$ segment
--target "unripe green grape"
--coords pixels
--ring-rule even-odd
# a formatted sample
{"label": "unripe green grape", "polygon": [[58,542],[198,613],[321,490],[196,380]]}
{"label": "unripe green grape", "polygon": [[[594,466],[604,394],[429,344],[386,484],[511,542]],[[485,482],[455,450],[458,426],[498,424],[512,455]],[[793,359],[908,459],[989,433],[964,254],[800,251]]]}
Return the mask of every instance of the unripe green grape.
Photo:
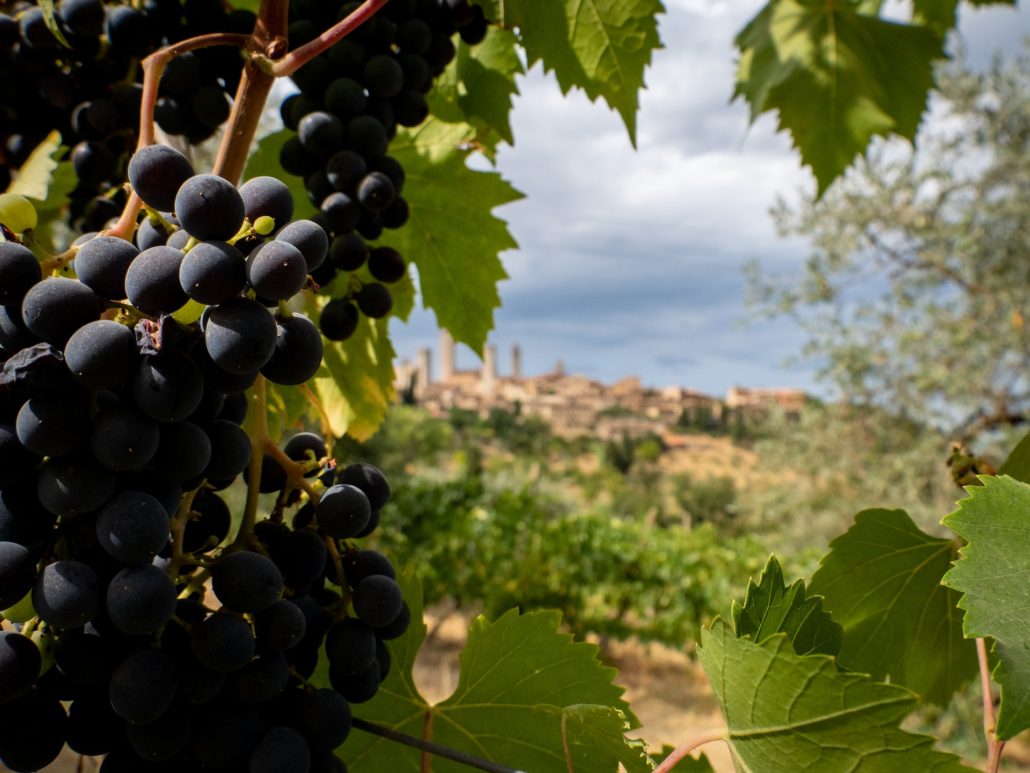
{"label": "unripe green grape", "polygon": [[30,590],[21,600],[7,609],[0,611],[0,616],[13,623],[22,624],[27,622],[37,615],[33,606],[31,596]]}
{"label": "unripe green grape", "polygon": [[4,193],[0,195],[0,222],[7,226],[10,230],[16,233],[22,233],[35,227],[38,221],[37,213],[34,206],[27,198],[18,194]]}
{"label": "unripe green grape", "polygon": [[257,218],[254,223],[254,229],[257,234],[265,236],[271,233],[275,227],[275,222],[273,218],[266,215]]}

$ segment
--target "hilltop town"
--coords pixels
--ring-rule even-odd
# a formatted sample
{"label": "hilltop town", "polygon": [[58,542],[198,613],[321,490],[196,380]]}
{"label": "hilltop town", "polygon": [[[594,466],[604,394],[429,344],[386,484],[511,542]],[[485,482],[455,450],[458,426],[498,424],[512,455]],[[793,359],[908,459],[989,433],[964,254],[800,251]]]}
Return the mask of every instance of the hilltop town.
{"label": "hilltop town", "polygon": [[603,439],[650,434],[668,436],[687,425],[697,427],[709,422],[726,426],[730,420],[746,423],[773,410],[796,416],[808,398],[804,391],[790,388],[764,389],[733,387],[721,398],[678,386],[653,388],[642,385],[638,377],[627,377],[609,385],[581,375],[567,374],[560,361],[551,372],[535,376],[523,376],[519,344],[512,345],[509,375],[500,376],[496,345],[486,345],[480,369],[456,370],[455,341],[445,329],[439,338],[439,372],[434,373],[431,349],[419,349],[414,362],[404,360],[397,366],[396,391],[419,404],[435,416],[446,417],[455,409],[470,411],[485,417],[494,409],[514,410],[524,415],[539,417],[548,423],[556,434],[566,436],[589,435]]}

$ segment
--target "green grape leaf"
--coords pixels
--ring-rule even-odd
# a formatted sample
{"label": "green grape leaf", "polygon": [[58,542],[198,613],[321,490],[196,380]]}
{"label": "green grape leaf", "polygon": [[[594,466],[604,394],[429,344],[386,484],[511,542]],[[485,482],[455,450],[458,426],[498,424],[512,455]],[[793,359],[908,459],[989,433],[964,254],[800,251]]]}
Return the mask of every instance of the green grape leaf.
{"label": "green grape leaf", "polygon": [[799,578],[788,588],[784,582],[782,570],[775,556],[771,555],[757,585],[752,579],[749,583],[743,604],[734,601],[732,613],[736,635],[741,638],[746,636],[759,643],[777,633],[785,633],[798,654],[818,653],[834,656],[839,652],[843,635],[842,627],[833,621],[828,613],[822,609],[822,600],[817,597],[806,598],[804,582]]}
{"label": "green grape leaf", "polygon": [[921,532],[903,510],[872,509],[858,513],[851,529],[833,541],[809,585],[810,592],[821,594],[834,620],[844,626],[844,642],[837,660],[848,669],[869,673],[875,680],[889,677],[892,682],[904,685],[932,703],[946,706],[955,690],[978,670],[974,644],[963,637],[957,593],[939,585],[955,554],[956,545],[950,540],[935,538]]}
{"label": "green grape leaf", "polygon": [[[623,690],[610,682],[617,672],[596,660],[597,646],[572,641],[572,636],[558,632],[560,614],[549,610],[520,614],[513,609],[492,623],[480,616],[472,624],[467,645],[460,657],[460,675],[456,693],[441,703],[431,706],[420,694],[413,680],[414,661],[427,633],[422,617],[421,586],[410,573],[399,578],[413,621],[405,635],[388,643],[394,666],[372,701],[353,707],[356,717],[483,758],[536,773],[589,773],[617,770],[620,761],[630,773],[651,771],[653,766],[639,742],[626,740],[624,732],[637,721],[621,696]],[[372,735],[354,732],[337,752],[353,773],[389,770],[393,773],[421,771],[421,752]],[[434,757],[432,770],[442,773],[458,773],[468,768]],[[324,685],[328,668],[323,659],[311,680]]]}
{"label": "green grape leaf", "polygon": [[496,7],[501,25],[509,29],[516,28],[529,65],[541,61],[546,71],[554,71],[563,95],[573,88],[581,88],[592,101],[601,96],[621,117],[635,147],[636,141],[636,115],[639,105],[638,93],[644,86],[644,71],[651,61],[653,51],[661,46],[657,28],[657,15],[665,12],[660,0],[551,0],[547,2],[532,0],[505,0]]}
{"label": "green grape leaf", "polygon": [[1030,485],[1006,476],[982,476],[982,486],[966,486],[969,496],[958,503],[958,509],[944,518],[943,523],[968,542],[960,551],[960,558],[944,578],[944,584],[963,594],[958,604],[964,611],[964,632],[969,637],[993,637],[998,663],[992,676],[1001,686],[1001,700],[996,729],[999,739],[1007,739],[1030,727],[1030,623],[1026,611],[1030,604]]}
{"label": "green grape leaf", "polygon": [[736,637],[727,622],[717,619],[710,628],[702,629],[699,659],[713,686],[728,726],[728,738],[739,769],[750,771],[818,771],[824,773],[919,771],[923,773],[972,773],[957,757],[933,750],[933,738],[901,731],[898,724],[916,707],[917,697],[904,687],[871,681],[867,675],[841,672],[832,657],[818,654],[797,655],[786,636],[779,633],[760,643]]}
{"label": "green grape leaf", "polygon": [[394,372],[393,363],[396,353],[388,334],[388,319],[372,320],[362,315],[355,333],[343,342],[324,341],[323,364],[310,383],[326,414],[333,435],[341,436],[345,433],[360,441],[366,440],[378,430],[394,398]]}
{"label": "green grape leaf", "polygon": [[911,140],[915,137],[933,81],[933,63],[944,56],[942,37],[926,27],[883,20],[874,15],[860,12],[852,3],[814,3],[807,0],[771,0],[735,38],[740,56],[734,97],[743,97],[750,105],[752,121],[764,112],[779,111],[779,129],[788,131],[803,160],[813,170],[820,194],[865,150],[874,136],[894,133]]}
{"label": "green grape leaf", "polygon": [[317,422],[319,418],[317,412],[300,387],[295,386],[279,385],[267,381],[266,388],[266,401],[269,438],[282,438],[286,433],[292,430],[298,431],[303,429],[303,418],[310,417]]}
{"label": "green grape leaf", "polygon": [[1030,432],[1028,432],[1010,453],[998,471],[998,475],[1007,475],[1025,483],[1030,483]]}
{"label": "green grape leaf", "polygon": [[492,158],[498,139],[514,145],[514,138],[510,122],[513,96],[519,94],[514,76],[525,72],[516,49],[516,38],[511,31],[491,26],[484,41],[474,47],[459,43],[457,55],[445,71],[434,83],[433,89],[428,96],[432,114],[443,121],[469,124],[477,130],[473,142]]}
{"label": "green grape leaf", "polygon": [[448,124],[431,119],[419,128],[398,133],[390,152],[405,168],[407,181],[403,192],[412,210],[408,223],[400,230],[384,233],[381,241],[395,248],[417,266],[423,306],[433,309],[441,327],[447,328],[457,341],[464,342],[479,354],[493,325],[493,311],[501,304],[496,284],[507,277],[498,256],[501,251],[517,247],[505,223],[491,212],[496,207],[522,197],[498,173],[468,169],[465,162],[468,151],[462,145],[474,132],[465,124]]}
{"label": "green grape leaf", "polygon": [[[62,153],[60,131],[54,130],[33,150],[19,170],[17,177],[8,188],[7,192],[19,194],[40,202],[66,197],[65,184],[58,185],[62,180],[58,177],[60,165],[58,156]],[[51,188],[55,189],[50,196]]]}

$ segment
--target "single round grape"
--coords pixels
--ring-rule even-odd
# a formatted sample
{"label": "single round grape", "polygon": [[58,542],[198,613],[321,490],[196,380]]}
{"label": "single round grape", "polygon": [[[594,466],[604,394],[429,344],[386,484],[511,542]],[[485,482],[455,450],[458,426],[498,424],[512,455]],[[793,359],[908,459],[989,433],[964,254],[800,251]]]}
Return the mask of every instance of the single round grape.
{"label": "single round grape", "polygon": [[307,264],[303,255],[295,246],[285,241],[273,240],[257,247],[248,256],[246,264],[248,280],[258,295],[271,300],[287,300],[297,294],[304,286],[308,273]]}
{"label": "single round grape", "polygon": [[32,591],[33,606],[42,620],[57,629],[72,628],[83,625],[94,617],[100,608],[101,596],[100,580],[95,571],[84,563],[72,560],[59,560],[45,567],[38,577]]}
{"label": "single round grape", "polygon": [[381,172],[369,172],[357,185],[357,199],[365,208],[375,212],[381,211],[387,207],[397,195],[397,191],[393,189],[393,181]]}
{"label": "single round grape", "polygon": [[219,419],[207,425],[206,430],[211,448],[211,455],[204,476],[213,480],[226,480],[234,478],[245,470],[251,458],[251,444],[246,432],[235,422]]}
{"label": "single round grape", "polygon": [[393,248],[383,246],[372,249],[369,254],[368,263],[369,270],[373,277],[381,282],[392,283],[399,281],[405,274],[406,266],[402,256]]}
{"label": "single round grape", "polygon": [[347,120],[363,113],[367,103],[367,99],[364,89],[361,84],[351,78],[341,77],[332,81],[325,90],[323,101],[327,110],[342,120]]}
{"label": "single round grape", "polygon": [[345,194],[337,191],[327,196],[320,205],[321,213],[332,232],[342,233],[353,229],[359,222],[362,214],[361,209],[356,200]]}
{"label": "single round grape", "polygon": [[96,236],[78,247],[75,257],[75,270],[79,280],[102,298],[117,300],[126,298],[126,276],[129,268],[140,252],[132,243],[119,238],[108,236]]}
{"label": "single round grape", "polygon": [[204,304],[216,304],[223,303],[241,294],[247,283],[245,260],[239,250],[233,245],[220,241],[207,241],[196,245],[182,260],[178,276],[181,288],[193,299]]}
{"label": "single round grape", "polygon": [[300,608],[290,600],[279,599],[269,607],[257,613],[254,618],[254,623],[257,647],[263,651],[281,652],[289,650],[303,639],[306,628],[306,620]]}
{"label": "single round grape", "polygon": [[250,773],[310,773],[311,753],[307,741],[300,733],[290,727],[273,727],[265,732],[258,742],[251,755],[248,769]]}
{"label": "single round grape", "polygon": [[143,564],[150,561],[169,541],[169,516],[161,502],[148,493],[130,490],[121,492],[105,505],[97,517],[96,528],[98,542],[109,555],[128,564]]}
{"label": "single round grape", "polygon": [[397,196],[389,206],[379,214],[385,228],[394,229],[398,229],[404,226],[408,221],[410,217],[410,208],[406,200],[402,196]]}
{"label": "single round grape", "polygon": [[202,241],[229,240],[238,232],[244,219],[244,202],[238,190],[228,180],[211,174],[198,174],[185,181],[176,193],[174,210],[183,228],[192,236]]}
{"label": "single round grape", "polygon": [[329,160],[326,166],[327,179],[334,189],[351,195],[356,192],[358,184],[368,173],[368,165],[362,155],[350,149],[345,149],[334,154]]}
{"label": "single round grape", "polygon": [[393,304],[390,292],[384,285],[377,283],[368,283],[361,288],[356,297],[357,304],[362,313],[371,318],[381,318],[389,314]]}
{"label": "single round grape", "polygon": [[248,551],[242,551],[230,554],[221,560],[212,570],[212,589],[219,601],[227,607],[239,612],[256,612],[271,606],[278,598],[282,590],[282,576],[275,564],[260,554]]}
{"label": "single round grape", "polygon": [[329,247],[328,237],[324,229],[319,225],[309,220],[299,220],[288,224],[279,230],[274,239],[290,244],[299,250],[303,256],[306,264],[307,274],[320,266],[326,258]]}
{"label": "single round grape", "polygon": [[171,212],[175,207],[175,195],[184,182],[195,175],[193,164],[173,147],[166,145],[148,145],[139,149],[129,161],[129,180],[134,190],[147,206],[162,212]]}
{"label": "single round grape", "polygon": [[246,703],[265,703],[274,699],[285,689],[290,679],[289,664],[284,654],[267,652],[260,654],[232,676],[229,693],[237,700]]}
{"label": "single round grape", "polygon": [[371,116],[361,115],[352,119],[346,124],[345,132],[348,145],[367,159],[374,159],[384,155],[388,149],[389,141],[386,132],[381,123]]}
{"label": "single round grape", "polygon": [[132,635],[147,635],[155,632],[170,620],[176,608],[176,587],[167,573],[152,565],[146,565],[126,567],[113,577],[108,586],[106,597],[106,609],[111,622],[122,632]]}
{"label": "single round grape", "polygon": [[373,627],[387,626],[396,619],[401,612],[403,600],[401,590],[395,581],[384,575],[371,575],[358,583],[353,592],[353,600],[355,611],[359,618]]}
{"label": "single round grape", "polygon": [[340,120],[333,114],[322,111],[316,111],[306,115],[298,124],[298,136],[303,147],[309,152],[317,156],[328,156],[341,147],[344,141],[344,127]]}
{"label": "single round grape", "polygon": [[152,465],[176,481],[184,484],[201,476],[207,467],[211,456],[211,448],[208,436],[200,427],[190,421],[164,423],[160,430],[160,440],[157,452],[152,461]]}
{"label": "single round grape", "polygon": [[352,485],[362,490],[369,499],[371,509],[377,511],[382,509],[388,502],[390,495],[390,487],[387,479],[380,469],[369,463],[354,463],[337,472],[336,482]]}
{"label": "single round grape", "polygon": [[124,56],[137,57],[146,55],[149,45],[150,31],[148,19],[142,12],[131,6],[116,6],[108,13],[105,29],[112,48]]}
{"label": "single round grape", "polygon": [[347,582],[351,587],[355,586],[367,577],[375,575],[383,575],[396,580],[396,570],[388,558],[383,554],[375,550],[366,549],[347,554],[342,560],[343,567]]}
{"label": "single round grape", "polygon": [[74,170],[80,181],[90,185],[99,185],[113,176],[117,170],[117,158],[105,144],[93,141],[83,141],[75,145],[71,153],[71,159]]}
{"label": "single round grape", "polygon": [[40,502],[47,511],[59,516],[72,516],[98,509],[110,498],[115,488],[115,474],[91,460],[77,456],[71,456],[48,460],[39,471],[37,479],[37,494]]}
{"label": "single round grape", "polygon": [[[66,743],[71,750],[83,755],[96,756],[108,754],[120,743],[124,724],[111,708],[107,695],[96,691],[76,695],[68,711],[68,722]],[[99,640],[95,635],[83,638]],[[102,681],[106,681],[106,672]]]}
{"label": "single round grape", "polygon": [[[36,566],[31,552],[23,545],[6,541],[0,541],[0,609],[5,609],[17,603],[32,589],[36,576]],[[0,689],[2,689],[3,678],[0,674]]]}
{"label": "single round grape", "polygon": [[116,714],[130,724],[145,724],[155,721],[171,706],[176,696],[177,678],[175,665],[168,656],[158,650],[140,649],[131,654],[112,672],[109,685],[110,703]]}
{"label": "single round grape", "polygon": [[79,328],[98,318],[102,308],[100,298],[83,284],[75,280],[61,277],[52,277],[44,279],[29,289],[22,303],[22,318],[29,331],[39,338],[61,348]]}
{"label": "single round grape", "polygon": [[211,129],[217,128],[228,119],[231,108],[227,97],[220,86],[206,86],[199,89],[192,95],[190,102],[195,118],[202,125]]}
{"label": "single round grape", "polygon": [[278,334],[274,353],[268,363],[261,369],[261,373],[271,382],[284,385],[300,385],[312,378],[321,366],[323,351],[322,338],[317,327],[304,316],[296,314],[277,323]]}
{"label": "single round grape", "polygon": [[384,626],[376,627],[376,634],[381,640],[385,641],[395,639],[404,634],[410,623],[411,615],[410,610],[407,604],[403,603],[399,615],[391,622]]}
{"label": "single round grape", "polygon": [[[316,462],[327,455],[327,447],[325,441],[320,435],[310,432],[301,432],[291,437],[283,447],[284,453],[292,460],[299,462]],[[312,477],[318,473],[316,468],[305,474],[305,477]]]}
{"label": "single round grape", "polygon": [[316,170],[320,164],[319,157],[306,150],[298,137],[294,136],[285,142],[280,149],[279,162],[283,170],[293,175],[304,176]]}
{"label": "single round grape", "polygon": [[156,422],[151,418],[129,407],[116,405],[103,410],[95,417],[90,434],[90,449],[95,459],[107,468],[119,472],[135,471],[140,469],[154,458],[159,446],[159,431]]}
{"label": "single round grape", "polygon": [[0,705],[11,702],[27,692],[35,682],[40,671],[42,662],[41,655],[35,643],[28,637],[18,633],[7,631],[0,631]]}
{"label": "single round grape", "polygon": [[219,612],[211,615],[192,629],[191,646],[193,654],[202,665],[215,671],[224,672],[236,671],[246,665],[254,655],[255,641],[249,625],[243,618],[227,612]]}
{"label": "single round grape", "polygon": [[383,99],[387,99],[396,95],[402,90],[404,82],[404,72],[400,65],[392,55],[380,54],[371,58],[366,62],[363,72],[363,83],[371,96]]}
{"label": "single round grape", "polygon": [[191,735],[192,724],[191,719],[185,712],[169,711],[154,721],[146,724],[139,725],[129,724],[127,730],[127,738],[132,749],[141,759],[153,762],[161,762],[173,759],[187,748],[192,740]]}
{"label": "single round grape", "polygon": [[328,339],[334,341],[343,341],[350,337],[355,331],[359,322],[359,313],[356,305],[344,299],[333,299],[328,302],[321,312],[319,324],[323,334]]}
{"label": "single round grape", "polygon": [[371,163],[370,170],[380,172],[384,174],[390,179],[393,184],[397,194],[401,193],[406,180],[406,175],[402,165],[394,158],[390,156],[383,156]]}
{"label": "single round grape", "polygon": [[246,763],[252,753],[264,727],[257,712],[222,706],[216,706],[201,721],[195,724],[196,736],[193,747],[194,756],[204,765],[204,770],[211,768],[240,770]]}
{"label": "single round grape", "polygon": [[413,127],[420,125],[429,115],[430,109],[425,96],[420,92],[412,89],[403,91],[391,100],[394,111],[395,119],[400,126]]}
{"label": "single round grape", "polygon": [[124,281],[126,296],[132,305],[147,314],[169,314],[181,308],[187,302],[187,295],[180,284],[179,277],[180,269],[185,257],[182,251],[169,246],[157,246],[139,253],[128,267]]}
{"label": "single round grape", "polygon": [[64,708],[57,698],[38,693],[24,696],[9,706],[3,719],[3,731],[0,735],[0,758],[9,769],[16,772],[35,771],[45,768],[57,758],[66,741],[67,716]]}
{"label": "single round grape", "polygon": [[369,255],[369,250],[365,241],[358,235],[354,233],[344,233],[335,237],[330,245],[329,258],[333,266],[344,271],[356,271],[364,265]]}
{"label": "single round grape", "polygon": [[331,667],[329,671],[330,683],[334,690],[338,691],[349,703],[363,703],[375,696],[381,681],[381,673],[379,668],[378,661],[374,661],[367,670],[359,674],[345,674]]}
{"label": "single round grape", "polygon": [[273,218],[277,227],[285,226],[292,219],[294,208],[293,197],[287,185],[274,177],[266,176],[259,176],[246,181],[239,189],[245,208],[245,217],[253,224],[261,215]]}
{"label": "single round grape", "polygon": [[200,370],[190,359],[176,352],[165,352],[158,355],[144,357],[133,377],[132,384],[132,393],[136,403],[143,412],[159,421],[182,421],[195,411],[203,397],[204,383]]}
{"label": "single round grape", "polygon": [[295,592],[305,590],[323,576],[328,559],[328,551],[323,538],[313,531],[301,528],[290,531],[278,542],[269,546],[269,553],[283,574],[284,582]]}
{"label": "single round grape", "polygon": [[330,750],[338,748],[346,739],[352,726],[352,715],[347,701],[339,694],[332,689],[320,688],[304,694],[298,719],[298,726],[313,747],[320,750]]}
{"label": "single round grape", "polygon": [[277,327],[271,313],[256,301],[242,298],[232,300],[211,309],[204,328],[204,334],[206,350],[215,364],[230,373],[239,374],[256,373],[266,364],[275,351]]}
{"label": "single round grape", "polygon": [[349,484],[337,484],[326,490],[320,499],[316,508],[316,515],[319,525],[326,534],[338,538],[353,538],[366,525],[371,514],[371,508],[368,498],[362,490]]}
{"label": "single round grape", "polygon": [[40,456],[58,457],[73,452],[83,445],[87,434],[88,418],[85,407],[76,400],[62,400],[44,396],[31,398],[22,405],[18,413],[15,425],[19,441],[28,450]]}
{"label": "single round grape", "polygon": [[69,338],[64,351],[66,365],[78,381],[94,389],[112,389],[124,382],[137,364],[139,355],[134,334],[130,328],[110,320],[97,320],[88,323],[80,328]]}
{"label": "single round grape", "polygon": [[192,509],[198,515],[187,523],[183,542],[184,552],[190,553],[201,552],[214,548],[227,537],[232,521],[232,517],[227,504],[216,494],[208,490],[201,490],[194,499]]}
{"label": "single round grape", "polygon": [[333,624],[327,633],[325,647],[326,655],[331,667],[343,674],[360,674],[369,668],[376,659],[376,637],[371,627],[361,620],[354,618],[346,618]]}

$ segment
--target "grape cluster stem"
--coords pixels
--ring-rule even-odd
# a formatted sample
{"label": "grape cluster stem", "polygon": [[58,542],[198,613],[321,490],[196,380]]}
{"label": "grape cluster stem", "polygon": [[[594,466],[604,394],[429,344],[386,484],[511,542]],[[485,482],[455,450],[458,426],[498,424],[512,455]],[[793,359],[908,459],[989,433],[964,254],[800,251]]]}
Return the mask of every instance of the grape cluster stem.
{"label": "grape cluster stem", "polygon": [[686,741],[671,752],[655,770],[654,773],[669,773],[677,764],[691,753],[703,745],[716,741],[728,741],[727,731],[720,728],[701,732]]}

